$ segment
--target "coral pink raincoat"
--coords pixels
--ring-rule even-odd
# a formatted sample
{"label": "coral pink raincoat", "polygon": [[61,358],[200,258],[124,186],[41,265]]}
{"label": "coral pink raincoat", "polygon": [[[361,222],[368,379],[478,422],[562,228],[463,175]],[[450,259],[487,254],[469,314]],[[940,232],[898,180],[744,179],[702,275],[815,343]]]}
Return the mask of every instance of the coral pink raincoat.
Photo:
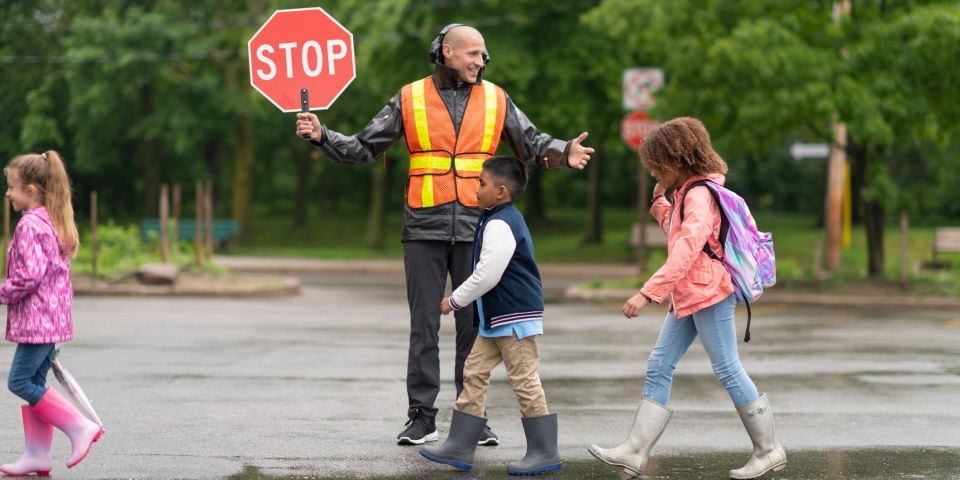
{"label": "coral pink raincoat", "polygon": [[[641,288],[640,292],[654,302],[661,303],[668,298],[672,299],[671,307],[675,312],[676,317],[686,316],[722,301],[734,291],[730,276],[721,262],[710,258],[702,249],[707,241],[711,250],[720,254],[722,247],[718,241],[721,221],[719,208],[707,188],[696,188],[686,192],[692,182],[706,178],[722,185],[726,178],[721,174],[713,174],[706,177],[692,177],[671,194],[673,204],[663,197],[658,197],[651,205],[650,212],[667,234],[667,260]],[[684,202],[684,217],[681,223],[679,211],[679,200]]]}

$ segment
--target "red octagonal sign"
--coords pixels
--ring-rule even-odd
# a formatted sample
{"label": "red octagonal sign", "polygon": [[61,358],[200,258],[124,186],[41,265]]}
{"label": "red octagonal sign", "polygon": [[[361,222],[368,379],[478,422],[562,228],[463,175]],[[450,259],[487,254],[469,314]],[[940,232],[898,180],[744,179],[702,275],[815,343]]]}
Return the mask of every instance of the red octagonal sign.
{"label": "red octagonal sign", "polygon": [[643,140],[660,124],[656,120],[650,119],[644,111],[634,111],[627,114],[621,121],[621,138],[632,150],[637,151]]}
{"label": "red octagonal sign", "polygon": [[[310,8],[277,10],[250,39],[248,43],[251,85],[284,112],[329,108],[356,76],[353,40],[352,34],[322,8]],[[301,105],[301,89],[307,89],[309,96],[308,105]]]}

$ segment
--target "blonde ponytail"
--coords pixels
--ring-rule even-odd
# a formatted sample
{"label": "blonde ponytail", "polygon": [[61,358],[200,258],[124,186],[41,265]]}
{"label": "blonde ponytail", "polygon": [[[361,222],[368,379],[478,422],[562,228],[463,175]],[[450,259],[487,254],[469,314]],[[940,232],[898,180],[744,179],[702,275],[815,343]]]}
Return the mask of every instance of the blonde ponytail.
{"label": "blonde ponytail", "polygon": [[62,256],[75,256],[79,247],[79,235],[75,222],[70,181],[61,156],[55,150],[49,150],[41,154],[26,154],[15,157],[4,170],[6,172],[10,170],[16,171],[22,182],[34,185],[39,189],[42,196],[42,201],[55,227],[60,242],[60,252]]}

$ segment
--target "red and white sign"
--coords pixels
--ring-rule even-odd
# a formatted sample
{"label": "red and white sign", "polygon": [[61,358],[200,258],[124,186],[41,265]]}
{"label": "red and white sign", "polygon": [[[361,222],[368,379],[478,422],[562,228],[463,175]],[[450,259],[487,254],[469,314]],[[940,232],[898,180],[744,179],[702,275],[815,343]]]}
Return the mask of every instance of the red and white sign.
{"label": "red and white sign", "polygon": [[663,86],[663,70],[655,68],[632,68],[623,70],[623,105],[626,110],[645,110],[655,107],[656,101],[653,92]]}
{"label": "red and white sign", "polygon": [[352,33],[320,7],[295,9],[277,10],[248,41],[249,64],[251,85],[284,112],[301,111],[300,90],[306,88],[309,93],[309,110],[328,109],[356,76]]}
{"label": "red and white sign", "polygon": [[655,128],[659,125],[659,122],[649,118],[644,111],[634,111],[626,115],[621,122],[621,138],[632,150],[637,151],[642,142],[650,133]]}

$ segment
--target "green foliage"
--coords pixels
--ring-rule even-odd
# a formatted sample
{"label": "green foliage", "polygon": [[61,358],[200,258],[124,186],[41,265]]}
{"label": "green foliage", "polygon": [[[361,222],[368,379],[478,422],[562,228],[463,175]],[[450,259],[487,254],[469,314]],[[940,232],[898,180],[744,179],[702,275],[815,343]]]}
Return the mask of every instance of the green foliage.
{"label": "green foliage", "polygon": [[[773,232],[777,255],[778,283],[782,288],[827,288],[838,285],[870,283],[865,267],[867,251],[865,235],[862,231],[852,230],[849,248],[842,249],[842,267],[831,273],[822,272],[824,232],[818,224],[816,215],[755,212],[760,229]],[[387,258],[401,259],[403,255],[400,234],[402,227],[398,214],[388,218],[386,230],[388,239],[384,250],[372,250],[361,247],[357,238],[362,238],[365,222],[356,211],[325,215],[327,223],[298,230],[291,236],[289,227],[274,217],[253,218],[258,226],[231,249],[236,254],[295,256],[342,259]],[[583,245],[581,239],[586,212],[578,208],[555,208],[548,222],[530,223],[537,261],[543,263],[636,263],[636,251],[628,245],[629,231],[639,215],[634,208],[608,208],[605,213],[603,241],[599,244]],[[943,255],[949,261],[946,269],[931,269],[926,267],[932,258],[932,227],[914,227],[908,234],[907,261],[909,270],[905,275],[915,291],[960,296],[960,254]],[[887,231],[884,244],[886,251],[885,275],[889,278],[900,278],[900,234],[898,230]],[[665,249],[658,247],[648,250],[647,273],[651,273],[665,261]],[[603,281],[605,286],[636,286],[644,282],[645,278],[614,279],[612,284]]]}
{"label": "green foliage", "polygon": [[[142,241],[138,226],[123,226],[109,223],[104,225],[99,225],[97,231],[97,262],[96,269],[97,277],[109,280],[121,278],[133,273],[143,264],[161,262],[160,252],[155,236],[146,242]],[[92,240],[88,231],[81,240],[81,247],[76,258],[74,258],[71,267],[74,274],[85,275],[92,275],[94,270],[92,260]],[[194,260],[192,242],[181,242],[171,249],[169,263],[188,267]]]}
{"label": "green foliage", "polygon": [[[316,113],[332,128],[349,134],[360,130],[404,83],[431,73],[426,50],[439,28],[452,21],[475,25],[484,33],[492,59],[484,78],[502,85],[537,127],[560,139],[590,131],[588,144],[599,149],[589,172],[535,172],[526,207],[545,211],[565,207],[585,209],[591,201],[605,206],[595,212],[636,205],[637,159],[620,141],[622,69],[647,66],[663,68],[667,80],[650,115],[662,119],[683,115],[700,116],[710,128],[716,148],[730,163],[729,183],[761,210],[818,215],[823,209],[824,161],[795,162],[785,154],[791,142],[831,142],[831,116],[847,122],[855,207],[869,201],[891,216],[906,210],[919,225],[954,222],[960,215],[960,100],[960,5],[950,0],[855,1],[853,13],[838,20],[831,18],[831,3],[802,0],[715,1],[687,0],[573,0],[555,3],[532,0],[465,2],[395,0],[328,0],[321,6],[355,34],[357,78],[329,110]],[[334,165],[293,134],[293,116],[279,111],[249,86],[247,41],[275,9],[316,6],[303,0],[175,0],[71,2],[62,0],[0,1],[0,156],[8,159],[19,153],[55,148],[64,154],[80,200],[96,189],[100,199],[99,217],[123,223],[155,214],[160,183],[181,183],[186,194],[198,180],[213,181],[215,216],[273,217],[271,225],[289,225],[304,211],[306,224],[327,225],[327,215],[345,211],[367,218],[375,177],[384,177],[387,221],[400,216],[406,168],[404,145],[399,141],[380,165],[354,168]],[[88,215],[87,204],[76,202],[78,215]],[[186,195],[183,210],[192,209],[192,196]],[[578,228],[599,223],[580,218]]]}

